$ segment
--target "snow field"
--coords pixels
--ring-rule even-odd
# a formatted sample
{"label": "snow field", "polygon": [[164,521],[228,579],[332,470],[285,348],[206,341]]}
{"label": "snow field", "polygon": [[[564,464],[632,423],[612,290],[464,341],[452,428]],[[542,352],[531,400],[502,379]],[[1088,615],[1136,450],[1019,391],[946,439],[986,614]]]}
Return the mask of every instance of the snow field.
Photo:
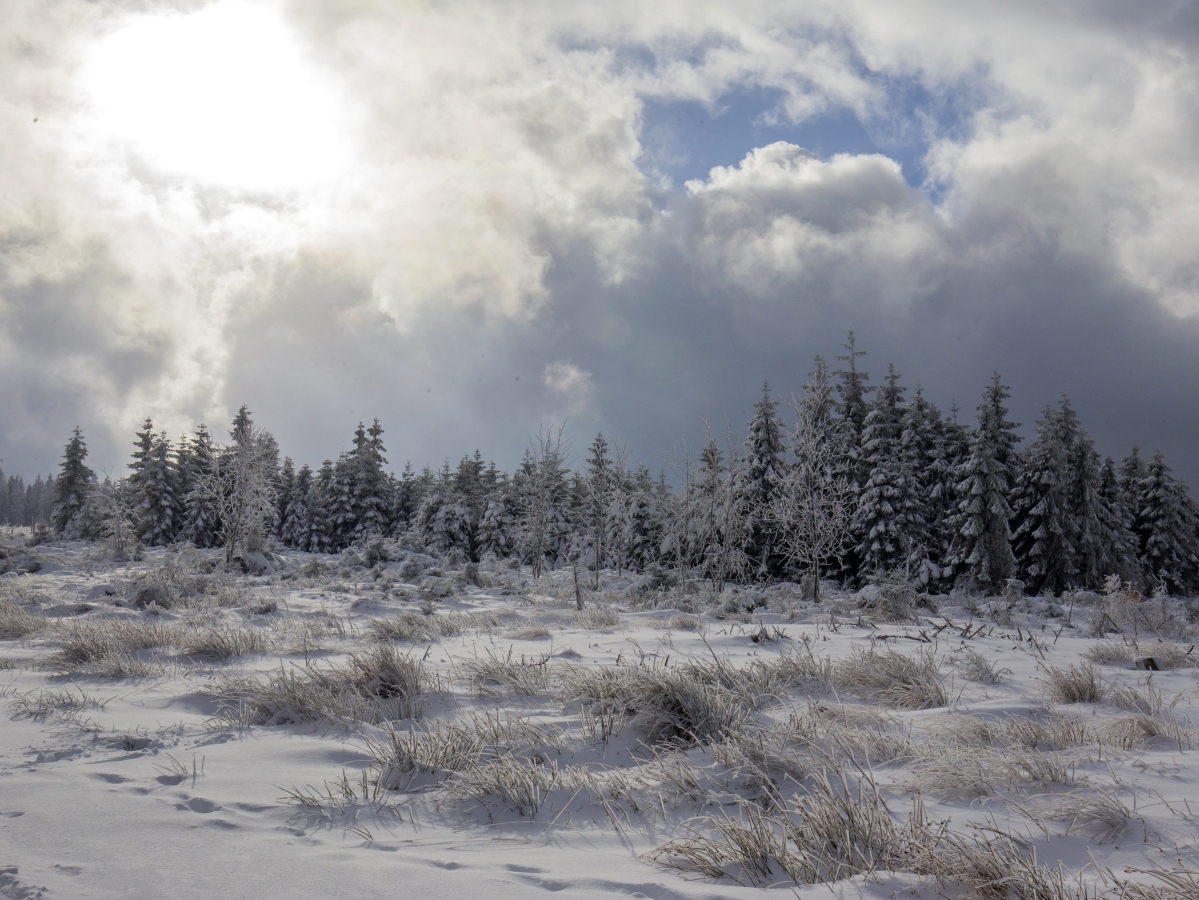
{"label": "snow field", "polygon": [[[407,580],[387,565],[346,567],[336,558],[288,552],[261,578],[223,573],[204,552],[152,550],[138,563],[115,563],[81,542],[43,545],[37,574],[0,578],[0,691],[7,709],[0,733],[0,897],[403,896],[532,896],[757,897],[764,890],[857,897],[1192,898],[1199,895],[1199,769],[1193,720],[1199,678],[1185,607],[1158,600],[1159,608],[1095,594],[1066,599],[942,597],[939,611],[872,590],[806,605],[793,585],[712,595],[704,584],[628,593],[629,580],[607,572],[578,612],[569,570],[537,578],[498,564],[456,571],[434,566]],[[1150,656],[1158,671],[1133,668]]]}

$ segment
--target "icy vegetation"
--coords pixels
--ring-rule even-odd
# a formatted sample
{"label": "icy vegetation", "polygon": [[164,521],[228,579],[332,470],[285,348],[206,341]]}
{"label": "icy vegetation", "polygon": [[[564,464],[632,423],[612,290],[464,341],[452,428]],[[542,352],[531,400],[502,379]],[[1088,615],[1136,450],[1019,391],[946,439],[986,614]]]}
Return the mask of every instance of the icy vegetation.
{"label": "icy vegetation", "polygon": [[1199,669],[1199,511],[1160,457],[1102,460],[1067,400],[1046,410],[1023,453],[999,375],[986,387],[971,430],[903,388],[895,371],[871,388],[850,335],[837,373],[818,360],[787,425],[765,385],[744,437],[711,438],[699,456],[672,454],[673,486],[597,436],[577,464],[560,429],[542,431],[511,475],[473,455],[439,472],[389,474],[381,425],[359,426],[350,451],[314,470],[293,464],[243,406],[222,446],[203,428],[176,446],[145,421],[126,478],[97,481],[76,428],[57,476],[26,489],[9,478],[0,516],[29,523],[0,539],[0,699],[9,707],[0,749],[0,896],[196,896],[410,896],[627,895],[660,898],[758,896],[763,889],[848,897],[980,897],[986,900],[1195,900],[1199,895],[1199,770],[1194,719]]}
{"label": "icy vegetation", "polygon": [[1199,895],[1196,603],[1162,595],[1149,599],[1112,579],[1106,591],[1030,597],[1013,582],[1001,594],[962,590],[934,596],[897,581],[852,588],[789,582],[723,585],[694,573],[585,572],[424,552],[390,537],[361,542],[335,554],[311,554],[264,542],[258,575],[218,548],[142,548],[135,559],[116,559],[107,542],[44,541],[31,548],[29,530],[9,530],[0,545],[25,570],[0,576],[0,849],[0,896],[393,896],[399,884],[407,896],[537,896],[755,897],[769,890],[854,897],[1113,898],[1192,899]]}

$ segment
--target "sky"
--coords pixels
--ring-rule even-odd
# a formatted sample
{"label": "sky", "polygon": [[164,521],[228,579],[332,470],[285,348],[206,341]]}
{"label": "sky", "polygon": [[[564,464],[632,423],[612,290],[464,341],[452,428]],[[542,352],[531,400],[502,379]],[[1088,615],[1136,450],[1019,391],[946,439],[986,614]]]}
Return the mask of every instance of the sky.
{"label": "sky", "polygon": [[875,382],[893,362],[904,382],[969,423],[992,371],[1001,372],[1026,437],[1045,406],[1068,394],[1102,453],[1160,449],[1179,476],[1199,488],[1199,6],[1186,2],[703,2],[404,2],[400,0],[4,0],[0,35],[0,469],[27,477],[55,470],[73,426],[83,428],[96,470],[120,474],[143,419],[176,436],[204,422],[221,436],[242,403],[296,461],[316,465],[348,448],[357,422],[380,418],[392,467],[452,462],[475,449],[510,469],[539,429],[564,422],[579,458],[597,430],[656,471],[668,452],[744,426],[765,379],[782,402],[800,391],[817,353],[834,360],[851,328]]}

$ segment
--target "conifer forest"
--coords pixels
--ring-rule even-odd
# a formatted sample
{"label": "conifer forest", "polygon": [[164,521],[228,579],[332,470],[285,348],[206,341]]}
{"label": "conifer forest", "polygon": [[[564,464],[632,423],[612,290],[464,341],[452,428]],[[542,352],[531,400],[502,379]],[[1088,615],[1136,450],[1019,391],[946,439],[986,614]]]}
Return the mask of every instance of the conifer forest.
{"label": "conifer forest", "polygon": [[819,356],[792,405],[784,405],[765,383],[743,434],[710,434],[706,447],[667,455],[659,472],[626,463],[626,454],[600,433],[579,454],[555,426],[534,437],[515,472],[501,471],[477,450],[439,468],[390,470],[383,426],[359,424],[349,450],[318,465],[293,462],[244,406],[230,425],[227,442],[203,425],[175,442],[147,419],[135,438],[127,475],[100,483],[86,462],[86,440],[77,428],[67,443],[58,475],[28,485],[11,476],[0,500],[0,522],[41,526],[57,536],[95,540],[126,533],[131,547],[189,543],[198,548],[224,547],[232,560],[277,545],[311,553],[335,553],[388,536],[420,551],[476,562],[488,557],[529,565],[534,573],[570,566],[592,572],[607,568],[679,578],[701,577],[722,583],[804,582],[814,593],[818,577],[855,588],[873,580],[899,579],[936,594],[960,587],[994,594],[1015,578],[1032,594],[1101,588],[1111,578],[1138,590],[1183,595],[1199,591],[1199,509],[1161,455],[1134,448],[1120,461],[1100,454],[1067,398],[1045,408],[1026,447],[1007,411],[1009,392],[998,372],[984,388],[973,418],[953,409],[948,415],[903,381],[892,365],[878,383],[870,381],[851,333],[835,370]]}

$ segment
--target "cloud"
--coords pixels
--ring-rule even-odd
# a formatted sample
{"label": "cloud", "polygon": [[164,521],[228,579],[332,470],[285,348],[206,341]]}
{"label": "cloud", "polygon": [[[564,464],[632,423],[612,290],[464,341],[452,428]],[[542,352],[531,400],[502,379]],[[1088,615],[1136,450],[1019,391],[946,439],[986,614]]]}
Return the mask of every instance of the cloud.
{"label": "cloud", "polygon": [[581,413],[590,412],[594,400],[595,388],[591,374],[566,361],[557,361],[546,365],[542,375],[542,382],[551,394],[566,404],[567,410],[573,413]]}
{"label": "cloud", "polygon": [[[131,431],[146,414],[173,434],[203,419],[216,428],[246,401],[293,455],[311,462],[335,454],[358,420],[382,416],[395,457],[434,462],[477,445],[510,465],[543,419],[569,411],[579,427],[602,427],[648,457],[712,420],[741,417],[764,374],[784,392],[798,388],[815,352],[833,354],[846,326],[855,326],[876,363],[891,358],[945,404],[955,396],[969,412],[991,366],[1011,374],[1025,420],[1065,388],[1113,449],[1160,440],[1192,480],[1199,476],[1191,407],[1199,276],[1189,235],[1199,204],[1196,25],[1169,4],[1131,18],[1112,9],[1027,4],[712,2],[642,4],[299,2],[146,3],[15,0],[0,35],[0,443],[6,471],[46,469],[77,422],[103,465],[123,464]],[[85,77],[94,49],[150,16],[236,16],[242,8],[337,105],[312,104],[294,134],[337,128],[349,155],[328,178],[224,179],[174,169],[139,143],[99,126]],[[719,128],[722,105],[733,93],[761,98],[756,120],[781,128],[844,112],[879,140],[872,150],[815,155],[791,140],[769,142],[680,187],[662,176],[642,149],[656,103],[701,103]],[[914,145],[927,181],[900,166],[889,140]]]}

